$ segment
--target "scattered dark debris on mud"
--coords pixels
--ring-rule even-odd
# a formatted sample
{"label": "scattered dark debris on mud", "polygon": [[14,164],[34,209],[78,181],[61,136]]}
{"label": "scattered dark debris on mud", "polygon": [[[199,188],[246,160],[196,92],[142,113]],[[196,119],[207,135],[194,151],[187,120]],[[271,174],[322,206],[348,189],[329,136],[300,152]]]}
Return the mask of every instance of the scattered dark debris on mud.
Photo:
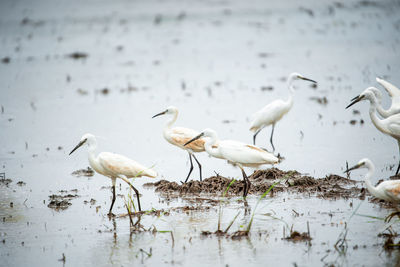
{"label": "scattered dark debris on mud", "polygon": [[[249,194],[260,195],[267,191],[272,184],[281,180],[273,189],[270,194],[272,195],[276,192],[287,192],[313,194],[323,198],[335,198],[339,197],[346,198],[357,198],[364,197],[365,191],[356,187],[357,181],[349,179],[336,175],[330,175],[323,178],[317,179],[310,176],[302,175],[296,171],[283,171],[276,168],[272,168],[264,170],[256,170],[249,178],[251,185]],[[146,183],[145,187],[155,187],[155,191],[160,193],[165,196],[169,196],[173,197],[188,194],[192,196],[199,196],[201,193],[212,194],[219,196],[226,190],[232,179],[217,175],[205,179],[201,182],[197,180],[193,180],[181,185],[175,182],[171,182],[163,180],[153,183]],[[241,195],[243,188],[243,184],[242,180],[238,180],[230,186],[226,196],[236,196]]]}
{"label": "scattered dark debris on mud", "polygon": [[84,176],[86,177],[90,177],[94,175],[94,170],[89,167],[86,168],[88,169],[83,169],[77,170],[71,173],[71,175],[78,177]]}
{"label": "scattered dark debris on mud", "polygon": [[385,241],[383,245],[383,248],[386,250],[400,249],[400,241],[396,243],[395,243],[394,239],[400,235],[395,232],[394,232],[389,229],[387,232],[388,233],[382,233],[378,234],[378,237],[380,237],[384,238]]}
{"label": "scattered dark debris on mud", "polygon": [[54,194],[49,196],[50,202],[48,205],[49,208],[59,211],[60,210],[64,210],[68,208],[68,207],[73,204],[69,201],[72,199],[77,197],[79,196],[75,194],[57,195]]}
{"label": "scattered dark debris on mud", "polygon": [[16,185],[22,186],[26,185],[26,183],[22,181],[20,181],[16,183],[18,184]]}
{"label": "scattered dark debris on mud", "polygon": [[305,232],[301,233],[300,233],[296,231],[292,231],[290,235],[291,236],[286,237],[285,240],[296,242],[301,241],[310,241],[312,239],[309,235],[309,234]]}
{"label": "scattered dark debris on mud", "polygon": [[3,185],[8,186],[8,184],[9,184],[13,181],[10,179],[6,178],[6,174],[4,173],[0,173],[0,185]]}

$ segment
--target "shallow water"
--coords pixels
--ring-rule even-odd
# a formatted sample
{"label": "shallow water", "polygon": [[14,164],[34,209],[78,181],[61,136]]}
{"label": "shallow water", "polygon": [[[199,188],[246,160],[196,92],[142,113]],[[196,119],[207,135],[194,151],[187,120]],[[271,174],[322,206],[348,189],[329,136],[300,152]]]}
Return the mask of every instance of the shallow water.
{"label": "shallow water", "polygon": [[[320,265],[325,263],[371,265],[397,263],[398,253],[382,252],[383,240],[376,236],[385,223],[354,215],[349,224],[349,249],[345,257],[338,258],[333,246],[359,200],[330,201],[294,195],[280,195],[262,202],[260,212],[272,212],[303,233],[309,220],[313,247],[281,240],[283,223],[258,214],[249,240],[236,241],[214,237],[200,238],[200,231],[215,231],[218,209],[163,216],[158,219],[148,216],[141,219],[147,229],[154,224],[158,230],[172,230],[175,239],[173,248],[170,233],[142,233],[129,235],[129,220],[121,217],[111,221],[105,216],[110,204],[110,191],[100,187],[112,185],[108,179],[97,174],[91,178],[76,178],[69,174],[88,165],[85,148],[67,156],[84,132],[90,132],[98,136],[99,150],[121,153],[149,166],[154,164],[160,178],[177,181],[184,179],[189,168],[187,154],[166,142],[162,136],[162,128],[167,118],[151,116],[174,104],[181,110],[176,124],[200,130],[209,127],[217,131],[220,138],[252,142],[252,135],[248,130],[252,113],[274,99],[289,97],[283,78],[294,70],[319,82],[316,90],[306,83],[298,80],[293,109],[276,126],[274,138],[275,148],[286,158],[278,167],[285,170],[294,169],[320,178],[330,173],[342,174],[347,160],[350,166],[365,156],[373,160],[378,170],[373,181],[391,176],[398,159],[398,149],[395,140],[378,132],[370,122],[367,102],[353,107],[361,112],[359,116],[344,108],[353,97],[370,85],[378,86],[374,78],[379,75],[398,86],[400,33],[398,15],[399,1],[348,1],[338,4],[322,1],[303,1],[300,5],[285,1],[278,3],[231,1],[114,1],[78,2],[41,0],[34,3],[27,1],[2,1],[0,11],[1,59],[9,58],[9,63],[0,62],[0,141],[0,171],[13,181],[8,187],[0,185],[0,223],[0,234],[5,243],[0,243],[1,265],[56,265],[64,252],[68,264],[125,265],[132,262],[154,265],[159,263],[209,265],[261,264],[273,260],[283,264]],[[142,194],[141,201],[144,209],[158,209],[186,205],[183,200],[163,201],[152,190],[142,189],[141,185],[149,178],[135,182]],[[209,158],[203,153],[197,156],[203,166],[203,176],[208,177],[216,173],[236,177],[241,173],[223,161]],[[47,207],[49,194],[78,188],[78,196],[67,210],[56,212]],[[249,220],[249,215],[244,215],[243,204],[232,200],[224,207],[225,225],[241,210],[233,231]],[[365,200],[358,213],[383,217],[391,212]],[[269,128],[258,134],[257,145],[269,148]],[[75,60],[67,56],[75,52],[87,52],[88,58]],[[122,199],[118,198],[114,210],[118,215],[125,212]],[[311,97],[327,97],[327,105],[317,104]],[[138,250],[152,247],[153,256],[147,257]],[[364,172],[356,171],[351,177],[360,181]],[[364,124],[350,125],[351,119],[364,120]],[[82,203],[92,198],[98,202],[94,205]],[[292,209],[306,215],[294,218]],[[254,207],[257,197],[250,197],[249,205]],[[191,178],[199,177],[196,165]],[[126,195],[127,190],[123,184],[120,193]],[[17,181],[25,181],[25,186],[16,186]],[[355,244],[367,246],[352,250]],[[271,85],[273,90],[261,90]],[[384,106],[390,105],[386,96]]]}

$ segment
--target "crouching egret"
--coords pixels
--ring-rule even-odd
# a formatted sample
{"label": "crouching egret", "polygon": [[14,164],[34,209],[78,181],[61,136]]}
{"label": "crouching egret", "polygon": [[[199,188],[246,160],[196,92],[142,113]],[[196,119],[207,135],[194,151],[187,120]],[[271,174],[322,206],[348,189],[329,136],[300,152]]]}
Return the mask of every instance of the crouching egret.
{"label": "crouching egret", "polygon": [[361,160],[354,166],[345,171],[345,174],[355,169],[362,168],[366,168],[368,171],[365,177],[365,183],[370,194],[377,198],[385,200],[394,203],[400,203],[400,180],[392,180],[384,181],[374,188],[370,180],[375,171],[375,167],[371,160],[365,158]]}
{"label": "crouching egret", "polygon": [[270,142],[274,152],[275,148],[273,142],[273,137],[275,125],[285,114],[289,112],[293,104],[294,89],[292,85],[293,81],[297,79],[307,80],[311,82],[316,83],[315,81],[305,77],[298,73],[291,73],[288,78],[287,82],[287,86],[290,92],[288,100],[286,101],[279,99],[274,101],[270,103],[260,110],[253,115],[253,120],[251,124],[250,131],[255,132],[253,136],[253,143],[255,146],[256,138],[257,134],[265,127],[272,125],[272,129],[270,138]]}
{"label": "crouching egret", "polygon": [[199,132],[188,128],[180,127],[171,127],[177,119],[178,113],[178,109],[173,106],[169,106],[166,110],[155,115],[151,118],[154,118],[161,115],[170,114],[172,115],[172,118],[168,120],[166,125],[163,131],[163,136],[168,142],[185,150],[188,152],[191,166],[188,174],[186,178],[184,183],[186,183],[190,176],[192,172],[193,168],[192,157],[194,158],[198,165],[200,174],[200,181],[202,181],[202,166],[194,155],[193,153],[197,152],[201,152],[205,151],[204,144],[205,140],[201,138],[193,142],[189,145],[185,146],[185,143],[193,138],[199,134]]}
{"label": "crouching egret", "polygon": [[[362,92],[359,96],[355,97],[352,101],[346,108],[346,109],[350,107],[358,102],[368,100],[370,101],[370,105],[369,114],[372,122],[379,131],[396,139],[398,143],[399,151],[400,154],[400,113],[390,116],[384,119],[379,119],[376,112],[377,110],[377,100],[373,92],[368,88]],[[398,174],[400,167],[400,160],[398,167],[396,171],[396,175]]]}
{"label": "crouching egret", "polygon": [[205,142],[204,146],[207,153],[212,156],[218,158],[227,160],[231,164],[240,168],[242,172],[244,185],[243,193],[243,197],[246,197],[250,188],[251,184],[243,168],[244,167],[258,167],[264,164],[273,164],[278,163],[279,159],[272,154],[258,147],[231,140],[218,140],[217,133],[211,129],[206,129],[184,145],[186,146],[202,137],[210,137]]}
{"label": "crouching egret", "polygon": [[[365,183],[370,194],[377,198],[396,204],[400,203],[400,180],[390,180],[384,181],[375,187],[371,183],[370,179],[374,173],[375,167],[373,163],[369,159],[365,158],[361,160],[356,165],[345,171],[347,173],[355,169],[362,168],[367,168],[368,171],[365,177]],[[390,214],[385,218],[385,221],[390,221],[395,215],[399,216],[400,212],[396,206],[397,211]]]}
{"label": "crouching egret", "polygon": [[70,155],[80,147],[86,143],[88,146],[88,158],[90,166],[98,173],[111,178],[112,182],[112,190],[113,196],[111,205],[108,214],[109,216],[113,215],[112,210],[116,197],[115,191],[116,177],[124,181],[135,191],[137,199],[139,211],[141,211],[141,207],[139,197],[139,192],[130,182],[127,178],[146,176],[152,178],[156,178],[157,174],[154,170],[147,168],[133,160],[121,155],[108,152],[101,152],[96,156],[97,141],[94,135],[88,133],[83,135],[80,141],[69,154]]}

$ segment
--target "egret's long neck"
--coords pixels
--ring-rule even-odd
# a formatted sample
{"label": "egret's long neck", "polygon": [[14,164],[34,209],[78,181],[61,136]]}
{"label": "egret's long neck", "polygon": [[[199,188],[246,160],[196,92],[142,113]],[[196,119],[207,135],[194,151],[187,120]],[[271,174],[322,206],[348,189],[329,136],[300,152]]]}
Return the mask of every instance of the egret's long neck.
{"label": "egret's long neck", "polygon": [[285,102],[289,109],[290,108],[291,108],[293,104],[293,100],[294,94],[295,93],[293,85],[292,85],[294,80],[294,76],[290,76],[288,79],[287,83],[287,87],[289,91],[289,97],[287,101],[285,101]]}
{"label": "egret's long neck", "polygon": [[371,101],[370,99],[370,105],[369,112],[371,120],[377,129],[383,132],[385,132],[385,128],[381,121],[378,117],[376,113],[377,109],[377,104],[376,99],[372,99]]}
{"label": "egret's long neck", "polygon": [[211,135],[208,140],[207,139],[204,145],[206,152],[210,155],[214,157],[220,157],[219,147],[214,145],[218,144],[217,143],[217,136],[215,135]]}
{"label": "egret's long neck", "polygon": [[166,129],[172,128],[171,127],[175,122],[177,120],[178,112],[177,110],[176,112],[174,112],[172,117],[168,120],[165,126],[165,130]]}
{"label": "egret's long neck", "polygon": [[96,141],[89,143],[88,148],[88,159],[90,164],[93,169],[97,170],[99,165],[99,163],[96,154],[97,145]]}
{"label": "egret's long neck", "polygon": [[375,167],[373,165],[369,164],[366,166],[368,167],[368,171],[365,177],[365,182],[368,190],[373,196],[378,197],[379,197],[380,194],[379,193],[376,189],[372,184],[370,180],[375,170]]}
{"label": "egret's long neck", "polygon": [[380,100],[377,104],[377,107],[376,108],[378,112],[382,117],[387,118],[390,114],[389,115],[388,110],[385,110],[382,106]]}

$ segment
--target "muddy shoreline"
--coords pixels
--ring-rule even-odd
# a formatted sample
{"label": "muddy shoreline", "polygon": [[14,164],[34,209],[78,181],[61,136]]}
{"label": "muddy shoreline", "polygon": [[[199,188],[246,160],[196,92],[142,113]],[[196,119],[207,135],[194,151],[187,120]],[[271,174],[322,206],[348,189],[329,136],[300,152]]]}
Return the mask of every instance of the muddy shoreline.
{"label": "muddy shoreline", "polygon": [[[306,194],[323,198],[364,198],[366,191],[362,186],[362,182],[357,181],[336,175],[332,174],[322,178],[315,178],[307,175],[303,175],[296,171],[283,171],[277,168],[273,168],[265,170],[257,170],[248,177],[251,183],[249,195],[261,195],[269,189],[274,184],[270,194],[272,197],[275,192],[285,192]],[[145,183],[143,186],[147,188],[152,188],[163,196],[175,197],[189,196],[187,195],[198,196],[206,194],[210,196],[221,196],[225,193],[226,196],[240,196],[243,192],[243,184],[242,180],[235,180],[232,184],[233,178],[224,177],[220,175],[216,175],[205,179],[201,182],[197,180],[192,180],[184,184],[162,180],[152,183]]]}

